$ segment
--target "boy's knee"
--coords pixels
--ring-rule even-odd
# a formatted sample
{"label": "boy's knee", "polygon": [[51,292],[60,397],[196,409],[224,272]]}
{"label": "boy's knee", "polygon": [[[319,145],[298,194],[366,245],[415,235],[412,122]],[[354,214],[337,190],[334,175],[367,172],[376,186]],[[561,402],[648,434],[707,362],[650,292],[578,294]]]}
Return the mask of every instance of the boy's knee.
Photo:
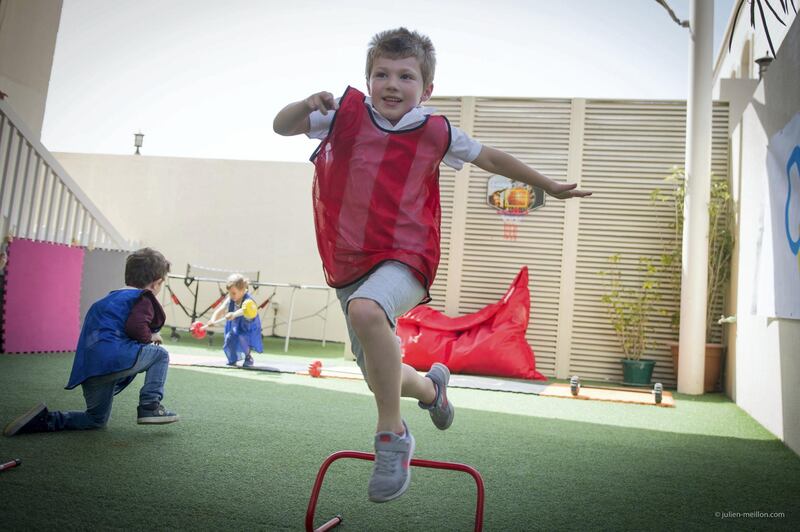
{"label": "boy's knee", "polygon": [[349,302],[348,311],[348,315],[351,323],[355,331],[364,330],[377,326],[383,323],[388,323],[385,313],[381,307],[375,301],[367,299],[355,299]]}
{"label": "boy's knee", "polygon": [[159,360],[169,362],[169,353],[163,346],[157,345],[156,346],[156,358]]}
{"label": "boy's knee", "polygon": [[89,424],[88,429],[99,429],[104,428],[107,424],[110,417],[110,412],[103,415],[94,415],[88,412]]}

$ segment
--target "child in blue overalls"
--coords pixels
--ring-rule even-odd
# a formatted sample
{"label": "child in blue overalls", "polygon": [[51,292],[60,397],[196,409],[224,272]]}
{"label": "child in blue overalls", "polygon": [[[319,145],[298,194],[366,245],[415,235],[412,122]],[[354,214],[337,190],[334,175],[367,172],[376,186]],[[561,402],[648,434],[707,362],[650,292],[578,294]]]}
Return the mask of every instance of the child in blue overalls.
{"label": "child in blue overalls", "polygon": [[210,322],[216,321],[224,311],[226,322],[225,326],[223,350],[226,356],[228,366],[235,366],[239,360],[244,359],[242,368],[248,368],[254,366],[254,360],[250,351],[263,352],[263,344],[261,330],[261,322],[258,315],[251,319],[246,318],[242,307],[245,301],[253,299],[248,291],[249,281],[240,274],[233,274],[228,277],[226,285],[228,296],[213,313]]}

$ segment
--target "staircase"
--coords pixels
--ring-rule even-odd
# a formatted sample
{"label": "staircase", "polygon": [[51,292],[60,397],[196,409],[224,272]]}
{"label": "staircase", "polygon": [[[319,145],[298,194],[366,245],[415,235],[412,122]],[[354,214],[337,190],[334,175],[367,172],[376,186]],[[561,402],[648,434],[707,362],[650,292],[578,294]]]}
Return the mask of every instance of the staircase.
{"label": "staircase", "polygon": [[91,248],[130,250],[133,244],[123,237],[51,154],[31,132],[6,101],[0,99],[0,237],[23,238]]}

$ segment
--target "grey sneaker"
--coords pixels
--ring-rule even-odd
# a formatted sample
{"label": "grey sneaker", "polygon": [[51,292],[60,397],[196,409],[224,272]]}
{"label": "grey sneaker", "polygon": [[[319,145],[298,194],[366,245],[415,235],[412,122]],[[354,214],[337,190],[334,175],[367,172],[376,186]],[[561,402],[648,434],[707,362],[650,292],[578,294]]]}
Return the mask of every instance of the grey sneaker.
{"label": "grey sneaker", "polygon": [[254,359],[251,355],[247,355],[243,363],[242,368],[252,368],[254,365]]}
{"label": "grey sneaker", "polygon": [[450,374],[449,369],[443,364],[436,362],[425,376],[429,378],[434,382],[436,390],[436,397],[432,404],[418,403],[421,408],[429,411],[432,421],[437,428],[441,430],[446,430],[452,424],[454,416],[454,406],[448,401],[447,394],[447,386],[449,382]]}
{"label": "grey sneaker", "polygon": [[404,421],[405,436],[400,436],[392,432],[378,432],[375,437],[375,462],[373,472],[368,487],[368,497],[371,502],[386,502],[401,496],[408,488],[410,481],[410,465],[415,446],[415,441]]}
{"label": "grey sneaker", "polygon": [[141,405],[137,407],[137,424],[166,424],[179,421],[179,416],[175,413],[167,410],[164,406],[159,403],[153,403],[146,405]]}
{"label": "grey sneaker", "polygon": [[50,430],[48,419],[48,410],[44,404],[40,403],[12,421],[6,426],[3,432],[5,436],[13,436],[19,434],[42,432],[46,432]]}

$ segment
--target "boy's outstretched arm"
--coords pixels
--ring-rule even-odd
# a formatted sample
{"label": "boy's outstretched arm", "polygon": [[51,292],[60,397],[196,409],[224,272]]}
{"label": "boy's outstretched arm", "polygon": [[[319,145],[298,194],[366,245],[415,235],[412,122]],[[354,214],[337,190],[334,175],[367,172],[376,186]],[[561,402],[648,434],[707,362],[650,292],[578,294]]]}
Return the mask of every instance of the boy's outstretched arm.
{"label": "boy's outstretched arm", "polygon": [[578,190],[576,183],[557,183],[509,154],[498,149],[487,146],[483,146],[477,158],[471,163],[492,174],[496,174],[543,189],[548,194],[559,199],[577,198],[591,196],[591,192]]}
{"label": "boy's outstretched arm", "polygon": [[203,329],[207,329],[209,325],[207,324],[217,321],[223,313],[227,312],[228,304],[230,300],[230,296],[226,296],[226,297],[216,308],[213,312],[208,321],[203,325]]}
{"label": "boy's outstretched arm", "polygon": [[318,110],[325,116],[329,110],[334,110],[338,108],[338,104],[331,93],[323,91],[323,92],[316,93],[303,100],[289,104],[280,111],[276,116],[273,123],[274,132],[283,136],[290,136],[301,134],[308,133],[310,129],[310,125],[309,116],[313,111]]}

